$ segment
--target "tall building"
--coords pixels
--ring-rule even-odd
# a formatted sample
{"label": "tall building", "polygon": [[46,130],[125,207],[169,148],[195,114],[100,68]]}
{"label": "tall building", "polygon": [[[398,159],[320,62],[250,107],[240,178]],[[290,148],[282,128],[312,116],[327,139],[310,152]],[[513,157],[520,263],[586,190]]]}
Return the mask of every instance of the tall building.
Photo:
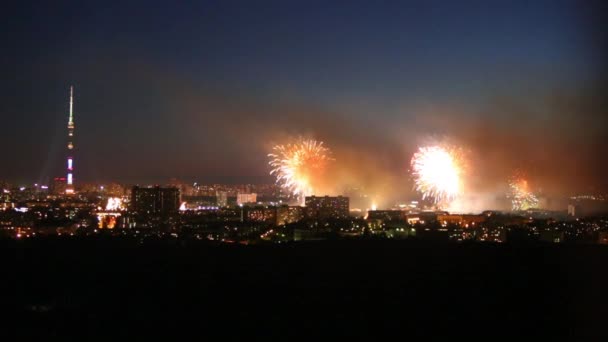
{"label": "tall building", "polygon": [[574,217],[578,215],[580,216],[580,206],[575,204],[568,204],[567,210],[567,214]]}
{"label": "tall building", "polygon": [[324,197],[308,196],[305,198],[306,214],[307,218],[318,219],[341,219],[349,217],[349,198],[341,196],[334,197],[326,196]]}
{"label": "tall building", "polygon": [[216,194],[216,202],[217,206],[222,207],[226,207],[228,202],[228,193],[225,191],[217,191]]}
{"label": "tall building", "polygon": [[170,214],[178,212],[180,205],[180,190],[174,187],[162,188],[158,186],[154,187],[146,188],[135,186],[132,188],[131,199],[131,211],[141,214]]}
{"label": "tall building", "polygon": [[68,127],[68,132],[67,155],[67,170],[66,185],[65,194],[73,194],[74,192],[73,178],[74,164],[74,159],[73,155],[74,147],[74,131],[73,104],[73,93],[74,87],[70,86],[69,112]]}

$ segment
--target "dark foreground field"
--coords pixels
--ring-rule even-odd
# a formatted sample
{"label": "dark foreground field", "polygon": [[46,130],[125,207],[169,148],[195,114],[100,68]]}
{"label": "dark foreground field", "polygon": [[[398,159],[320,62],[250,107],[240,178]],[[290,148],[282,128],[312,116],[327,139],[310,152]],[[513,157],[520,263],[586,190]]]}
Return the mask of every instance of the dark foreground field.
{"label": "dark foreground field", "polygon": [[405,340],[439,337],[484,336],[493,340],[503,337],[532,337],[600,340],[608,335],[608,249],[600,246],[534,246],[434,244],[417,242],[349,241],[302,243],[274,246],[222,246],[188,242],[164,241],[141,245],[129,240],[36,240],[0,242],[2,274],[2,334],[21,338],[82,340],[133,337],[202,340],[220,336],[225,339],[271,337],[284,339],[298,337],[368,337],[373,339],[392,336]]}

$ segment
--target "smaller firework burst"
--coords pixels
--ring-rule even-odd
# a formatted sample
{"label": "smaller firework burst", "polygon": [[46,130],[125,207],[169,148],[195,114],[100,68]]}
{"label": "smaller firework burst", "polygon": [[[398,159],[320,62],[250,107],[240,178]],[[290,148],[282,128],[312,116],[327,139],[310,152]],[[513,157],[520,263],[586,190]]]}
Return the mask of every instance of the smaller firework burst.
{"label": "smaller firework burst", "polygon": [[512,206],[512,210],[516,211],[523,210],[527,210],[538,206],[539,201],[535,194],[531,190],[527,180],[523,176],[518,176],[512,178],[509,183],[509,192],[508,196],[511,200]]}

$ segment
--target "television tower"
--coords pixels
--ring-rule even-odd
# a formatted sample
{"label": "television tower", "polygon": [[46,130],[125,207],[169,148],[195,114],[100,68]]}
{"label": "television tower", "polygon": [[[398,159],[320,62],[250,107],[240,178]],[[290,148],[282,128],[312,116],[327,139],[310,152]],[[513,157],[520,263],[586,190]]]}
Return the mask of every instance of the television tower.
{"label": "television tower", "polygon": [[73,154],[74,146],[73,142],[74,132],[73,107],[73,101],[74,87],[70,86],[69,114],[68,125],[68,142],[67,147],[68,151],[67,158],[67,172],[66,193],[67,195],[74,194],[73,177],[73,171],[74,161]]}

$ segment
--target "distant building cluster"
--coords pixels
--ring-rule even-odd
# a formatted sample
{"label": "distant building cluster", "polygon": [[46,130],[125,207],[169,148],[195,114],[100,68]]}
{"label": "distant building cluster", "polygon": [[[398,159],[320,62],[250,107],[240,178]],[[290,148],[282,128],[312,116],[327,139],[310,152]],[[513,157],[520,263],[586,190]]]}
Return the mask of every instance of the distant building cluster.
{"label": "distant building cluster", "polygon": [[350,198],[346,196],[310,196],[305,198],[304,206],[291,205],[288,197],[268,197],[275,189],[273,185],[238,186],[224,185],[201,186],[196,184],[186,188],[190,195],[184,193],[183,186],[174,181],[164,186],[130,186],[113,183],[103,184],[78,184],[70,195],[65,192],[65,178],[58,177],[50,185],[16,186],[0,181],[0,236],[11,238],[33,238],[50,235],[67,236],[106,234],[125,236],[168,236],[231,243],[282,243],[292,241],[347,238],[366,239],[423,239],[453,241],[472,241],[496,243],[515,242],[566,243],[591,243],[608,244],[608,210],[601,212],[608,202],[602,197],[577,197],[562,211],[550,211],[535,209],[513,212],[488,211],[478,214],[458,214],[424,209],[415,201],[400,204],[389,210],[362,210],[350,207]]}

